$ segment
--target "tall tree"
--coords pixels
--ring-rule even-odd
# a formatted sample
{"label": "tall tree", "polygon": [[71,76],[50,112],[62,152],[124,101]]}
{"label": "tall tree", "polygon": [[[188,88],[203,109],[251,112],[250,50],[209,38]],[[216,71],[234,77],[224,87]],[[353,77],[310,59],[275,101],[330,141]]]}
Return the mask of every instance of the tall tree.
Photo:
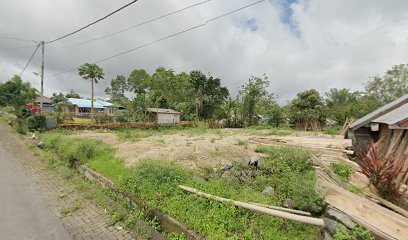
{"label": "tall tree", "polygon": [[60,92],[59,94],[55,93],[54,92],[51,98],[51,99],[54,105],[55,104],[62,103],[66,102],[66,97]]}
{"label": "tall tree", "polygon": [[343,88],[343,89],[332,88],[325,94],[326,98],[327,112],[329,117],[337,121],[341,125],[343,125],[345,120],[350,117],[356,119],[357,119],[369,113],[377,108],[381,106],[381,102],[373,96],[360,91],[353,92],[348,89]]}
{"label": "tall tree", "polygon": [[98,66],[99,65],[86,63],[84,65],[80,66],[79,71],[79,75],[83,77],[86,80],[91,80],[91,93],[92,91],[91,100],[91,114],[93,120],[94,118],[94,86],[95,82],[97,84],[100,80],[104,78],[104,76],[103,69]]}
{"label": "tall tree", "polygon": [[311,89],[298,93],[296,98],[292,100],[288,108],[290,121],[297,129],[304,130],[313,130],[311,131],[321,130],[325,122],[326,116],[326,111],[324,101],[317,90]]}
{"label": "tall tree", "polygon": [[205,119],[216,118],[216,115],[222,115],[223,111],[222,107],[229,95],[229,90],[225,87],[221,86],[221,80],[212,76],[207,76],[200,71],[195,70],[190,72],[189,80],[190,88],[190,96],[194,103],[195,113],[196,119]]}
{"label": "tall tree", "polygon": [[396,65],[391,69],[384,74],[382,75],[377,75],[372,78],[366,85],[366,90],[367,94],[372,96],[378,99],[382,105],[390,102],[408,93],[408,65],[404,64]]}
{"label": "tall tree", "polygon": [[14,75],[10,80],[4,83],[0,84],[0,106],[12,106],[16,108],[26,104],[31,101],[36,97],[38,91],[31,86],[29,82],[23,82],[21,78],[17,75]]}
{"label": "tall tree", "polygon": [[71,88],[70,92],[65,95],[65,98],[81,98],[81,96],[72,89]]}
{"label": "tall tree", "polygon": [[105,93],[109,95],[111,101],[116,102],[121,104],[126,103],[128,99],[125,95],[126,90],[127,92],[128,87],[126,79],[126,77],[122,75],[118,75],[115,79],[112,79],[110,83],[110,87],[105,88]]}
{"label": "tall tree", "polygon": [[258,112],[257,106],[261,99],[269,95],[266,89],[269,85],[269,82],[265,74],[263,78],[257,77],[252,76],[248,81],[248,82],[241,86],[241,88],[239,91],[239,96],[242,102],[242,118],[249,127],[255,123]]}

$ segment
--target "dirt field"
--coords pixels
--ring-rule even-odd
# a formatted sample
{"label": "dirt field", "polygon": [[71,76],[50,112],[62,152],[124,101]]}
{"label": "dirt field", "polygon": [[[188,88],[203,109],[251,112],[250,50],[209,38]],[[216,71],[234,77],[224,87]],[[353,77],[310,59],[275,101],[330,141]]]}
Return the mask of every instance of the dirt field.
{"label": "dirt field", "polygon": [[116,148],[118,157],[124,159],[127,164],[132,165],[143,159],[156,159],[174,161],[181,165],[192,169],[196,169],[205,166],[217,166],[226,164],[245,157],[250,157],[254,158],[260,155],[253,150],[260,144],[254,140],[260,139],[265,141],[275,141],[287,143],[290,145],[307,147],[311,145],[322,147],[331,147],[339,149],[343,148],[349,145],[349,141],[335,136],[312,133],[297,132],[289,133],[282,132],[277,134],[291,134],[288,136],[272,136],[267,130],[229,129],[224,129],[215,133],[211,131],[200,134],[187,134],[183,132],[172,134],[166,134],[158,133],[148,137],[142,138],[137,141],[126,140],[122,140],[113,132],[106,132],[84,131],[72,136],[76,137],[98,139],[107,143]]}

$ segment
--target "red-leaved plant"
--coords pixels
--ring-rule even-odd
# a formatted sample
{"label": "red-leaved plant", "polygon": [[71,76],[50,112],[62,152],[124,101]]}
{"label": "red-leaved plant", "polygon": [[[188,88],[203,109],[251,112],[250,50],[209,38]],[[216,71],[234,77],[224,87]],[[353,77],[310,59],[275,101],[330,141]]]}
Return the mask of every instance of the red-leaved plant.
{"label": "red-leaved plant", "polygon": [[404,180],[408,173],[408,164],[405,164],[405,156],[398,159],[396,157],[393,153],[383,157],[379,155],[377,146],[373,142],[367,145],[367,154],[360,156],[360,161],[358,161],[363,173],[368,177],[371,184],[377,189],[380,196],[393,202],[400,203],[402,204],[402,198],[403,192],[400,191],[400,188]]}

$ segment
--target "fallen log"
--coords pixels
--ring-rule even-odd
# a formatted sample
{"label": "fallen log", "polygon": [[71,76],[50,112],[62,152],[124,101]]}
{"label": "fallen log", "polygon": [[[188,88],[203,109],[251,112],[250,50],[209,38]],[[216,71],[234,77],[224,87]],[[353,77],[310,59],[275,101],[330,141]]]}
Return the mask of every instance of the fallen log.
{"label": "fallen log", "polygon": [[264,207],[248,203],[246,203],[225,198],[224,198],[206,193],[200,191],[196,189],[180,185],[178,187],[183,190],[196,194],[203,197],[221,202],[226,203],[239,207],[254,211],[267,214],[272,216],[279,217],[290,220],[296,221],[321,227],[325,227],[325,223],[322,219],[305,216],[299,215],[294,214]]}
{"label": "fallen log", "polygon": [[259,206],[276,210],[292,213],[300,215],[309,216],[311,216],[311,213],[299,210],[292,209],[288,208],[274,206],[262,204],[258,203],[250,202],[248,203],[253,204]]}

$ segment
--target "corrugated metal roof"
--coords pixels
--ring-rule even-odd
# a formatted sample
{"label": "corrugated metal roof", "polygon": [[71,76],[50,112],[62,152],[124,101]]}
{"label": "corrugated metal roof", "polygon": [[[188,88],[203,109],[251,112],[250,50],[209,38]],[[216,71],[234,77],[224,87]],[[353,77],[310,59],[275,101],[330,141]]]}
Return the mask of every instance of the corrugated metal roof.
{"label": "corrugated metal roof", "polygon": [[[67,98],[68,103],[75,105],[76,105],[81,108],[91,108],[91,100],[87,99],[69,98]],[[104,108],[109,107],[114,105],[110,103],[105,101],[99,100],[94,100],[94,108]]]}
{"label": "corrugated metal roof", "polygon": [[379,117],[394,107],[405,102],[405,103],[408,102],[408,94],[405,95],[394,101],[381,107],[376,110],[357,120],[352,124],[350,126],[351,129],[355,130],[369,123],[373,120]]}
{"label": "corrugated metal roof", "polygon": [[176,114],[180,114],[182,113],[171,109],[155,108],[147,108],[147,112],[160,113]]}
{"label": "corrugated metal roof", "polygon": [[387,113],[372,121],[372,122],[383,123],[390,125],[393,124],[397,123],[403,120],[408,119],[408,104],[405,104]]}

